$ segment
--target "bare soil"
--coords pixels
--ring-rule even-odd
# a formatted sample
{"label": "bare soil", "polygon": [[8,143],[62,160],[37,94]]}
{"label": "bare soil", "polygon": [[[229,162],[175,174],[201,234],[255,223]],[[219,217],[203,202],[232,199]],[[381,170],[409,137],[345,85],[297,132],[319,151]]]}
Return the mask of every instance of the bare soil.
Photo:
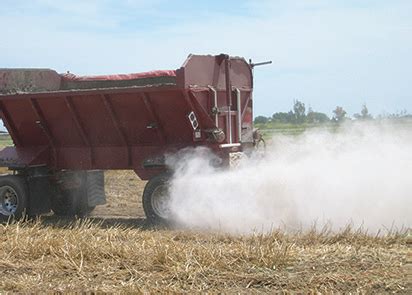
{"label": "bare soil", "polygon": [[105,185],[107,204],[105,205],[99,206],[92,212],[92,216],[99,217],[106,217],[104,218],[113,217],[138,218],[143,218],[145,217],[142,205],[141,199],[146,182],[139,179],[133,171],[124,170],[126,171],[105,171]]}

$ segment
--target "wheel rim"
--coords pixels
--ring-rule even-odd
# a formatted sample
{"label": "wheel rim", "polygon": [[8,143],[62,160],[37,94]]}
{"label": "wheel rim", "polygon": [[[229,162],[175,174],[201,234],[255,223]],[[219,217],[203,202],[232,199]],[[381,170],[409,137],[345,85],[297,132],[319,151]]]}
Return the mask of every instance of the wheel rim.
{"label": "wheel rim", "polygon": [[153,210],[156,215],[164,219],[168,219],[170,216],[170,197],[169,192],[168,185],[164,184],[157,187],[156,188],[153,192],[151,198],[151,205]]}
{"label": "wheel rim", "polygon": [[2,214],[7,216],[14,215],[16,212],[19,204],[18,199],[17,193],[16,193],[15,189],[9,186],[3,186],[0,190],[0,203],[1,207],[0,209]]}

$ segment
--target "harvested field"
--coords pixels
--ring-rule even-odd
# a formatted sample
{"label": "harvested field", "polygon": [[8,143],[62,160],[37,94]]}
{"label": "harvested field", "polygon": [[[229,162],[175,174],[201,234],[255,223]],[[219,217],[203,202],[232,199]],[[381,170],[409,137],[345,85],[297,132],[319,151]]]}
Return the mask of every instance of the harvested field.
{"label": "harvested field", "polygon": [[145,184],[136,178],[132,172],[119,171],[106,173],[108,204],[99,208],[93,213],[94,217],[86,220],[57,220],[51,216],[46,216],[36,221],[14,223],[0,225],[0,269],[2,276],[0,283],[0,291],[25,292],[60,291],[142,292],[188,292],[203,291],[239,293],[283,291],[288,292],[300,291],[389,293],[396,292],[407,294],[411,291],[411,240],[406,232],[390,232],[380,237],[372,236],[348,229],[339,233],[309,231],[305,233],[288,234],[278,231],[263,235],[233,236],[222,233],[213,233],[149,228],[145,225],[139,197]]}
{"label": "harvested field", "polygon": [[131,218],[133,217],[144,218],[144,214],[142,206],[141,199],[146,181],[141,181],[133,171],[124,171],[105,171],[105,188],[107,196],[107,205],[99,206],[92,212],[92,216],[107,217],[124,217]]}

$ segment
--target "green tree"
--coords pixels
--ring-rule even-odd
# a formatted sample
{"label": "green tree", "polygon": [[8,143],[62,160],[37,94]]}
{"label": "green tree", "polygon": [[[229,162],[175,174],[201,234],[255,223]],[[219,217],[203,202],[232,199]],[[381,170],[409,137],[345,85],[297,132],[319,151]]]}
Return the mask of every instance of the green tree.
{"label": "green tree", "polygon": [[254,123],[257,124],[266,124],[269,120],[270,119],[264,116],[258,116],[254,119]]}
{"label": "green tree", "polygon": [[302,102],[298,100],[294,100],[293,110],[294,118],[294,123],[299,124],[300,124],[304,123],[306,116],[306,111],[305,104]]}
{"label": "green tree", "polygon": [[359,120],[366,120],[373,119],[372,115],[370,114],[366,105],[365,103],[362,107],[361,113],[359,115],[358,113],[354,114],[354,117]]}
{"label": "green tree", "polygon": [[273,114],[272,116],[272,120],[273,122],[282,123],[292,123],[294,116],[294,115],[291,110],[290,112],[286,113],[287,112],[278,112]]}
{"label": "green tree", "polygon": [[346,119],[346,115],[347,113],[342,107],[338,106],[337,106],[335,110],[333,111],[334,115],[333,117],[333,121],[340,123],[342,122]]}
{"label": "green tree", "polygon": [[326,114],[319,112],[315,112],[311,110],[307,113],[306,120],[309,123],[325,123],[329,121],[330,121],[330,119]]}

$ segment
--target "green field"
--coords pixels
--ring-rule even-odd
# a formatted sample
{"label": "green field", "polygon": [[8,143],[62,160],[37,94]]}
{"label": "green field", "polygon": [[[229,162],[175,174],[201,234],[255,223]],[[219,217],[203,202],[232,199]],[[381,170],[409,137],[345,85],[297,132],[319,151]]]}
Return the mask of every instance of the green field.
{"label": "green field", "polygon": [[1,134],[0,137],[0,146],[1,148],[7,146],[12,146],[13,144],[13,142],[11,138],[8,134]]}
{"label": "green field", "polygon": [[[304,124],[289,124],[285,123],[269,122],[265,124],[254,124],[254,127],[259,129],[262,134],[264,138],[268,139],[276,135],[300,135],[306,131],[315,130],[321,130],[330,132],[334,133],[345,128],[350,128],[354,124],[358,124],[358,121],[348,121],[343,124],[339,124],[331,122],[320,124],[302,123]],[[403,119],[381,120],[375,120],[367,122],[367,123],[382,127],[387,126],[400,126],[412,129],[412,119],[408,118]]]}

